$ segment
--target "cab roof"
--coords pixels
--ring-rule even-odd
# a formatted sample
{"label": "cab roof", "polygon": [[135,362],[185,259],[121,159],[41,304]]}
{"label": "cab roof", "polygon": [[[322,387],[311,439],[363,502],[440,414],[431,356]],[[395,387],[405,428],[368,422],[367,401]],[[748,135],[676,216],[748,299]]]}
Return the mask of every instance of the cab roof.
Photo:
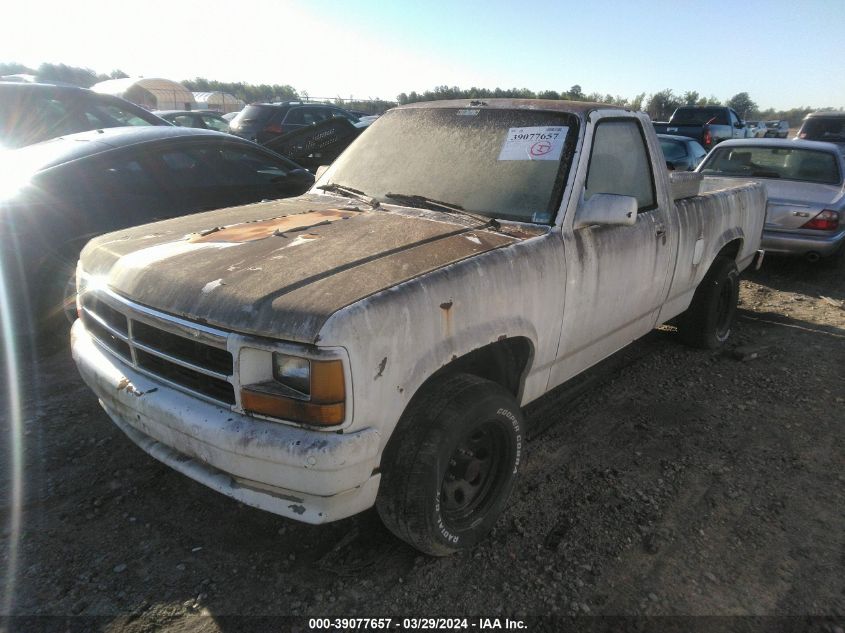
{"label": "cab roof", "polygon": [[592,102],[540,99],[491,98],[493,99],[469,99],[443,100],[412,103],[400,106],[396,109],[433,108],[461,108],[506,109],[523,109],[561,112],[570,113],[582,117],[588,113],[597,110],[610,109],[622,111],[630,111],[630,109],[608,104]]}

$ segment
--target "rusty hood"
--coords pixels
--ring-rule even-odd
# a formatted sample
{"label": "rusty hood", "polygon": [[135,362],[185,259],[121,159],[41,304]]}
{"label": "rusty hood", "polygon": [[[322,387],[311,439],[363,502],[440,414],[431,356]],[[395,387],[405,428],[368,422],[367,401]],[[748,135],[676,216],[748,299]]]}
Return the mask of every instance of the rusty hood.
{"label": "rusty hood", "polygon": [[467,226],[464,219],[426,212],[411,212],[355,206],[334,196],[311,195],[214,211],[132,228],[93,239],[84,249],[80,259],[85,273],[124,297],[157,310],[229,330],[275,338],[314,343],[323,324],[335,312],[367,296],[452,263],[510,244],[531,235],[514,231],[512,235]]}

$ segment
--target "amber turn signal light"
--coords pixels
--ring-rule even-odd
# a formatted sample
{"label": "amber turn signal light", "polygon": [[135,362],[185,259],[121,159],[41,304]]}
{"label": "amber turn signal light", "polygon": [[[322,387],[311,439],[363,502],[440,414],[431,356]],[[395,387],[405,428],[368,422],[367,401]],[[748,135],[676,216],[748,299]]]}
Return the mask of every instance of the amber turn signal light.
{"label": "amber turn signal light", "polygon": [[242,404],[245,410],[275,418],[303,423],[330,426],[339,424],[343,421],[345,414],[345,403],[325,404],[317,404],[259,391],[252,387],[244,387],[241,392]]}

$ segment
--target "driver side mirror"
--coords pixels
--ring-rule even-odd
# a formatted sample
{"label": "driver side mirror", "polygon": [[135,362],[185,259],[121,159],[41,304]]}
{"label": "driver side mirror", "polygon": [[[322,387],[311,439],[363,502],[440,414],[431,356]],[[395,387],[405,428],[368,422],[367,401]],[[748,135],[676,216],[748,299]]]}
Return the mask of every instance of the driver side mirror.
{"label": "driver side mirror", "polygon": [[595,225],[604,226],[630,226],[636,223],[638,208],[638,202],[636,197],[612,194],[598,193],[583,201],[577,210],[574,228],[581,228]]}

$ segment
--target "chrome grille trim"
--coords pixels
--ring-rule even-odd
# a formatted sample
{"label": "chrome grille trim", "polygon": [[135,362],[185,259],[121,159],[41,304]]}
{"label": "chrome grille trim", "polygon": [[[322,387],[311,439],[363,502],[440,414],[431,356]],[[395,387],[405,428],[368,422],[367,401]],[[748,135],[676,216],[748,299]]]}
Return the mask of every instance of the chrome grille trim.
{"label": "chrome grille trim", "polygon": [[224,381],[228,381],[230,375],[225,374],[214,371],[165,353],[134,340],[129,343],[133,351],[140,350],[149,354],[154,355],[167,361],[180,366],[209,376]]}
{"label": "chrome grille trim", "polygon": [[92,318],[97,321],[97,323],[115,337],[125,342],[129,343],[130,341],[129,337],[124,334],[113,327],[97,314],[91,310],[85,307],[83,307],[84,312]]}
{"label": "chrome grille trim", "polygon": [[[192,322],[145,307],[124,298],[107,289],[85,290],[79,298],[84,320],[89,319],[106,333],[128,346],[131,359],[114,348],[115,342],[102,340],[97,331],[87,328],[94,339],[104,350],[130,364],[134,370],[169,386],[215,404],[231,409],[236,403],[236,387],[234,379],[234,356],[227,350],[228,332]],[[148,340],[143,342],[137,339],[136,322],[160,332],[167,336],[176,337],[185,344],[188,352],[198,352],[195,358],[184,358],[158,348]],[[95,311],[100,302],[126,319],[128,334],[124,334]],[[223,359],[229,366],[229,374],[202,365],[203,356],[208,359],[209,350],[203,348],[212,348],[226,353],[209,360],[209,364],[220,365]],[[152,371],[147,365],[159,363],[165,371]],[[208,393],[198,389],[198,385],[205,386]],[[149,363],[149,357],[158,360],[154,363]]]}

